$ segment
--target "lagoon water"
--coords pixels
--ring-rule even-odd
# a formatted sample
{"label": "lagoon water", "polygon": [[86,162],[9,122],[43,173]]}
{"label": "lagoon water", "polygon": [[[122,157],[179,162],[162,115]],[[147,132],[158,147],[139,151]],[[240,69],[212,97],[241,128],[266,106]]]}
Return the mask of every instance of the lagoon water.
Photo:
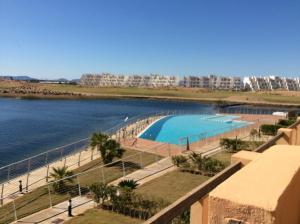
{"label": "lagoon water", "polygon": [[130,118],[144,113],[173,110],[189,112],[210,113],[216,113],[215,108],[212,104],[208,104],[192,102],[186,102],[155,100],[119,99],[83,100],[30,100],[6,98],[0,98],[0,167],[8,164],[31,156],[49,149],[69,143],[89,136],[94,132],[98,130],[105,130],[124,121],[126,117]]}

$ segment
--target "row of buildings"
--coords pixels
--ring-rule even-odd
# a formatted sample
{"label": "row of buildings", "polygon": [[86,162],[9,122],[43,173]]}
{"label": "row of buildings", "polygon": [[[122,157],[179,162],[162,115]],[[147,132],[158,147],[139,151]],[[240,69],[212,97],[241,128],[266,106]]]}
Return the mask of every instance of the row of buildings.
{"label": "row of buildings", "polygon": [[245,77],[244,80],[244,84],[246,89],[249,89],[253,91],[278,90],[300,91],[300,79],[298,78],[288,78],[284,77],[274,76],[260,77],[252,76],[250,77]]}
{"label": "row of buildings", "polygon": [[148,75],[116,75],[108,73],[104,73],[100,74],[83,74],[80,80],[80,84],[84,86],[101,87],[172,87],[180,86],[187,88],[199,88],[217,90],[229,90],[238,91],[242,90],[255,91],[281,90],[296,91],[300,90],[300,78],[288,78],[276,76],[268,76],[262,77],[252,76],[248,77],[220,76],[213,75],[205,76],[185,76],[182,78],[175,76],[166,76],[154,74]]}
{"label": "row of buildings", "polygon": [[104,73],[100,74],[83,74],[80,80],[80,84],[85,86],[104,87],[172,87],[177,86],[177,78],[174,76],[165,76],[153,74],[144,76],[138,75],[127,76],[125,75],[115,75],[107,73]]}

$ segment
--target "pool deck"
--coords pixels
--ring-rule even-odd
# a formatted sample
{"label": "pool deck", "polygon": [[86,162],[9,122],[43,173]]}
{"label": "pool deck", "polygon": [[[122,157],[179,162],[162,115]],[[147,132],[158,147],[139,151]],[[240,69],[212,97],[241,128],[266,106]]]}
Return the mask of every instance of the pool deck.
{"label": "pool deck", "polygon": [[[239,138],[246,138],[249,136],[251,129],[258,129],[261,124],[273,124],[284,117],[269,115],[264,115],[242,114],[221,114],[224,115],[229,115],[238,116],[233,120],[240,121],[246,121],[250,123],[249,125],[239,128],[234,129],[230,131],[190,143],[189,146],[190,151],[195,151],[203,153],[213,150],[219,147],[219,142],[220,138],[233,138],[237,136]],[[180,146],[178,145],[158,142],[136,137],[138,138],[130,138],[125,140],[121,142],[122,145],[133,149],[143,151],[151,149],[153,153],[164,156],[170,156],[179,154],[187,152],[187,146],[185,145]],[[140,132],[142,132],[149,127],[147,126]]]}

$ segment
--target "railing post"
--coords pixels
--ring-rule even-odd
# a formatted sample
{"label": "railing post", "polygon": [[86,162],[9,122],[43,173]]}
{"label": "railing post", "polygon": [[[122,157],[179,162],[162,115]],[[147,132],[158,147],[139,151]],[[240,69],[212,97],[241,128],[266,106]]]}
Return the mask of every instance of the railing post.
{"label": "railing post", "polygon": [[8,169],[7,178],[7,182],[11,181],[10,180],[10,174],[11,166],[9,164]]}
{"label": "railing post", "polygon": [[79,177],[77,176],[78,189],[79,195],[80,197],[81,195],[81,190],[80,186]]}
{"label": "railing post", "polygon": [[17,217],[17,213],[16,209],[15,200],[13,200],[13,203],[14,215],[16,223],[18,219]]}
{"label": "railing post", "polygon": [[143,169],[142,156],[142,151],[139,155],[140,163],[140,168]]}
{"label": "railing post", "polygon": [[93,151],[95,150],[91,149],[91,162],[93,159]]}
{"label": "railing post", "polygon": [[63,146],[60,151],[61,157],[60,155],[61,158],[60,159],[62,162],[63,156]]}
{"label": "railing post", "polygon": [[102,181],[105,185],[105,179],[104,174],[103,167],[101,167]]}
{"label": "railing post", "polygon": [[26,192],[28,192],[29,180],[30,171],[31,167],[31,159],[29,159],[28,162],[28,169],[26,181]]}
{"label": "railing post", "polygon": [[78,163],[78,168],[80,166],[81,158],[81,151],[79,152]]}
{"label": "railing post", "polygon": [[122,165],[123,175],[124,178],[126,176],[125,167],[124,161],[122,161]]}
{"label": "railing post", "polygon": [[49,163],[47,166],[46,173],[46,182],[48,182],[49,174],[49,165],[50,167]]}
{"label": "railing post", "polygon": [[49,203],[51,209],[52,207],[52,201],[51,196],[51,192],[50,188],[49,183],[47,184],[49,199]]}
{"label": "railing post", "polygon": [[3,204],[3,202],[4,198],[3,200],[4,188],[4,183],[2,183],[1,196],[0,203],[1,207]]}
{"label": "railing post", "polygon": [[46,152],[45,163],[46,166],[48,163],[48,152]]}

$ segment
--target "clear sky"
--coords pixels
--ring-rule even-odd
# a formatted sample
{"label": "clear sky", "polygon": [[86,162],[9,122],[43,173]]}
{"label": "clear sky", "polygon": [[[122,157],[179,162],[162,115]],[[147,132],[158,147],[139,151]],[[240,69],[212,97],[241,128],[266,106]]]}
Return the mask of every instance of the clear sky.
{"label": "clear sky", "polygon": [[79,78],[82,73],[94,73],[105,72],[130,74],[134,73],[141,74],[153,73],[183,75],[204,75],[212,73],[225,75],[276,74],[300,77],[300,0],[205,0],[50,0],[0,0],[0,75],[29,75],[39,78]]}

